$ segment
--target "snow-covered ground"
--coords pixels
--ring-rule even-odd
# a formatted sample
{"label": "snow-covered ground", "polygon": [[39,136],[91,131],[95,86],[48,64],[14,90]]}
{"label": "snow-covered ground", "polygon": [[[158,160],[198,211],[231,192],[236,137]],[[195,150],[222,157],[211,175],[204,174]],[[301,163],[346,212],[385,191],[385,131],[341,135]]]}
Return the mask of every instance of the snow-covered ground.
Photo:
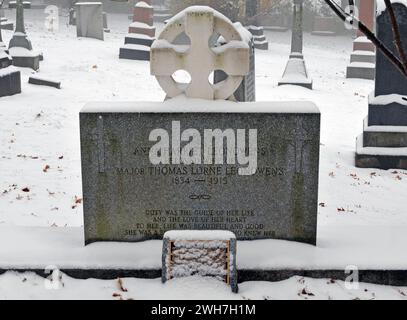
{"label": "snow-covered ground", "polygon": [[[45,15],[39,10],[26,10],[27,31],[35,49],[43,52],[44,56],[38,75],[62,81],[62,90],[28,84],[29,69],[23,69],[22,95],[0,98],[0,233],[9,235],[23,227],[47,227],[54,228],[79,227],[83,225],[81,194],[79,131],[79,111],[88,101],[163,101],[164,94],[153,76],[149,76],[149,63],[118,59],[119,48],[124,42],[124,38],[129,22],[126,15],[109,15],[110,33],[105,33],[105,42],[89,39],[77,39],[75,28],[66,24],[68,18],[62,16],[59,31],[54,33],[46,32],[44,24]],[[407,171],[360,169],[354,167],[355,138],[362,132],[364,118],[367,114],[367,97],[373,89],[373,81],[344,78],[352,47],[352,39],[348,37],[317,37],[306,34],[304,52],[309,72],[314,81],[314,90],[290,86],[277,87],[277,83],[283,72],[289,52],[290,33],[266,33],[270,45],[270,51],[257,51],[256,60],[257,101],[282,100],[311,100],[317,104],[322,113],[320,179],[318,229],[318,248],[325,248],[338,239],[350,249],[359,236],[366,239],[363,245],[372,257],[377,246],[381,245],[381,253],[387,251],[393,258],[394,267],[407,266],[403,245],[407,240],[407,173]],[[343,289],[343,283],[318,280],[293,278],[280,283],[251,282],[242,284],[239,296],[234,296],[221,284],[196,279],[178,280],[163,287],[158,280],[124,279],[129,291],[122,298],[189,298],[305,298],[301,293],[304,287],[315,295],[307,298],[405,298],[404,289],[367,285],[355,293]],[[85,281],[70,279],[64,276],[65,286],[56,292],[44,291],[39,277],[28,274],[18,275],[10,273],[0,276],[0,298],[44,298],[48,297],[57,298],[111,298],[116,289],[114,281],[89,280]],[[13,32],[3,30],[4,40],[7,44]],[[363,234],[364,230],[375,230],[367,239]],[[196,287],[205,288],[206,294],[201,296]],[[338,230],[331,239],[329,230]],[[0,257],[1,265],[9,263]],[[7,10],[6,15],[15,20]],[[3,246],[0,252],[8,251]]]}

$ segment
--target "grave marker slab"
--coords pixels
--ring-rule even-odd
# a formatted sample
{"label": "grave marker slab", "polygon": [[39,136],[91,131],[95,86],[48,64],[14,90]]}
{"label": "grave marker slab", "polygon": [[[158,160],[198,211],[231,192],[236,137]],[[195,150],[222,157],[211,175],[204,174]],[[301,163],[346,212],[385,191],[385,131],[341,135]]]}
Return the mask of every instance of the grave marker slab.
{"label": "grave marker slab", "polygon": [[77,37],[86,37],[104,40],[103,12],[103,6],[101,2],[79,2],[75,4],[76,17]]}
{"label": "grave marker slab", "polygon": [[[376,66],[375,89],[373,93],[369,96],[369,112],[364,124],[364,130],[363,135],[359,136],[357,140],[356,161],[356,166],[361,167],[365,167],[387,169],[407,169],[407,78],[399,72],[387,58],[378,50],[376,58]],[[389,13],[385,10],[377,18],[377,36],[384,44],[398,56],[394,41],[392,26]],[[400,30],[401,39],[407,52],[407,7],[401,3],[394,3],[393,6]]]}

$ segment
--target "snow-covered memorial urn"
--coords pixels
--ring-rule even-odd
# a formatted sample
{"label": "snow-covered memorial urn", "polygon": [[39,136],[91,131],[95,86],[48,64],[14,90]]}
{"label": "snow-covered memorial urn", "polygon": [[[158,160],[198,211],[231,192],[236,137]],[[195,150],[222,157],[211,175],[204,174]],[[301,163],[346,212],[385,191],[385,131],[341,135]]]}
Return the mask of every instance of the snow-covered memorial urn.
{"label": "snow-covered memorial urn", "polygon": [[[190,7],[172,18],[151,47],[151,71],[167,95],[165,102],[88,103],[80,113],[82,170],[83,184],[85,244],[100,241],[119,241],[132,242],[163,238],[167,231],[231,231],[238,240],[281,239],[316,244],[320,131],[320,114],[318,108],[311,102],[238,102],[228,101],[249,71],[250,50],[244,29],[209,7]],[[191,83],[177,83],[173,76],[176,70],[186,70],[191,76]],[[223,70],[229,77],[213,85],[207,77],[216,70]],[[190,38],[190,45],[177,45],[173,41],[182,32]],[[211,46],[220,35],[224,40],[222,46]],[[188,240],[197,240],[196,248],[201,248],[198,235]]]}

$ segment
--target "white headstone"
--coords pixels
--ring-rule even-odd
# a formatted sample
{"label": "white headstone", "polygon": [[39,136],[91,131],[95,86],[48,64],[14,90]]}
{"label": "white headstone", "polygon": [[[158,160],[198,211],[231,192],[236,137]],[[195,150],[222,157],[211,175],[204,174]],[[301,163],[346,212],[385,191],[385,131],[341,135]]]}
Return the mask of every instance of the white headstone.
{"label": "white headstone", "polygon": [[80,2],[76,4],[76,15],[77,37],[84,37],[95,38],[100,40],[104,40],[103,23],[103,6],[101,2]]}
{"label": "white headstone", "polygon": [[[202,6],[191,6],[171,19],[151,47],[151,73],[155,75],[162,88],[170,98],[183,94],[190,98],[213,99],[227,99],[233,94],[249,71],[250,49],[244,34],[226,17],[211,8]],[[209,81],[209,75],[216,70],[222,70],[228,74],[227,79],[213,86]],[[191,80],[190,84],[177,83],[172,76],[177,70],[185,70],[190,74]],[[175,45],[174,40],[184,32],[191,40],[191,46]],[[215,35],[221,35],[226,41],[225,45],[215,48],[210,46],[210,40]]]}

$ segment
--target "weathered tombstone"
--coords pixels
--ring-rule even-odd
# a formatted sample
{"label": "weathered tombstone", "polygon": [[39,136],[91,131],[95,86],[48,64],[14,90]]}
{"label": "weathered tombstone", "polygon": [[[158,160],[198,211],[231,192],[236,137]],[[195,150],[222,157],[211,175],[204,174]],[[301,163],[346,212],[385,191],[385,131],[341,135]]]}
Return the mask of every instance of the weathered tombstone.
{"label": "weathered tombstone", "polygon": [[[358,137],[357,141],[356,160],[356,166],[361,167],[388,169],[407,169],[407,78],[378,50],[376,61],[375,91],[369,97],[369,111],[364,123],[364,131],[362,136]],[[380,40],[398,56],[397,50],[394,41],[393,31],[389,13],[386,10],[377,17],[377,35]],[[401,40],[407,52],[407,7],[401,3],[394,3],[393,6],[400,29]]]}
{"label": "weathered tombstone", "polygon": [[[353,51],[351,55],[350,62],[347,68],[346,78],[357,78],[374,80],[375,76],[375,48],[371,41],[359,30],[357,32],[357,37],[353,43]],[[359,0],[358,13],[359,11],[359,19],[372,31],[374,31],[375,27],[374,19],[376,10],[375,0]]]}
{"label": "weathered tombstone", "polygon": [[5,49],[0,48],[0,97],[8,96],[16,94],[21,93],[21,77],[20,73],[17,69],[12,66],[12,58],[3,50]]}
{"label": "weathered tombstone", "polygon": [[[190,7],[170,21],[151,48],[151,70],[170,99],[164,102],[92,103],[84,107],[80,114],[85,243],[107,240],[120,241],[139,241],[161,238],[167,230],[229,230],[236,234],[237,239],[285,239],[315,244],[316,240],[320,131],[320,114],[315,104],[306,102],[278,102],[244,103],[224,101],[234,93],[249,70],[250,49],[244,37],[228,18],[208,7]],[[177,83],[171,76],[176,70],[187,70],[193,80],[188,84]],[[211,85],[208,78],[212,70],[224,70],[229,75],[225,81]],[[184,31],[192,40],[189,48],[173,45],[172,41]],[[214,34],[219,34],[228,42],[219,48],[209,47],[209,40]]]}
{"label": "weathered tombstone", "polygon": [[150,61],[150,48],[155,38],[155,28],[153,25],[153,8],[151,5],[151,0],[147,1],[140,1],[136,3],[133,9],[133,21],[129,28],[129,34],[125,38],[125,44],[120,48],[119,59],[141,60]]}
{"label": "weathered tombstone", "polygon": [[24,15],[24,8],[22,0],[17,0],[16,9],[16,28],[12,38],[9,43],[9,53],[13,59],[13,65],[21,67],[25,67],[37,70],[39,69],[39,64],[41,59],[41,55],[33,50],[31,42],[28,37],[25,30]]}
{"label": "weathered tombstone", "polygon": [[103,4],[100,2],[77,2],[75,5],[76,17],[77,37],[86,37],[104,40],[103,15]]}
{"label": "weathered tombstone", "polygon": [[301,86],[312,90],[312,79],[309,77],[303,55],[303,0],[294,0],[293,15],[293,24],[291,46],[291,53],[288,62],[281,80],[279,81],[278,85],[286,85],[288,84]]}
{"label": "weathered tombstone", "polygon": [[234,293],[238,292],[237,272],[236,263],[236,237],[231,231],[170,231],[164,234],[163,241],[162,266],[162,282],[164,283],[171,279],[198,275],[204,277],[212,277],[224,282],[229,285]]}

